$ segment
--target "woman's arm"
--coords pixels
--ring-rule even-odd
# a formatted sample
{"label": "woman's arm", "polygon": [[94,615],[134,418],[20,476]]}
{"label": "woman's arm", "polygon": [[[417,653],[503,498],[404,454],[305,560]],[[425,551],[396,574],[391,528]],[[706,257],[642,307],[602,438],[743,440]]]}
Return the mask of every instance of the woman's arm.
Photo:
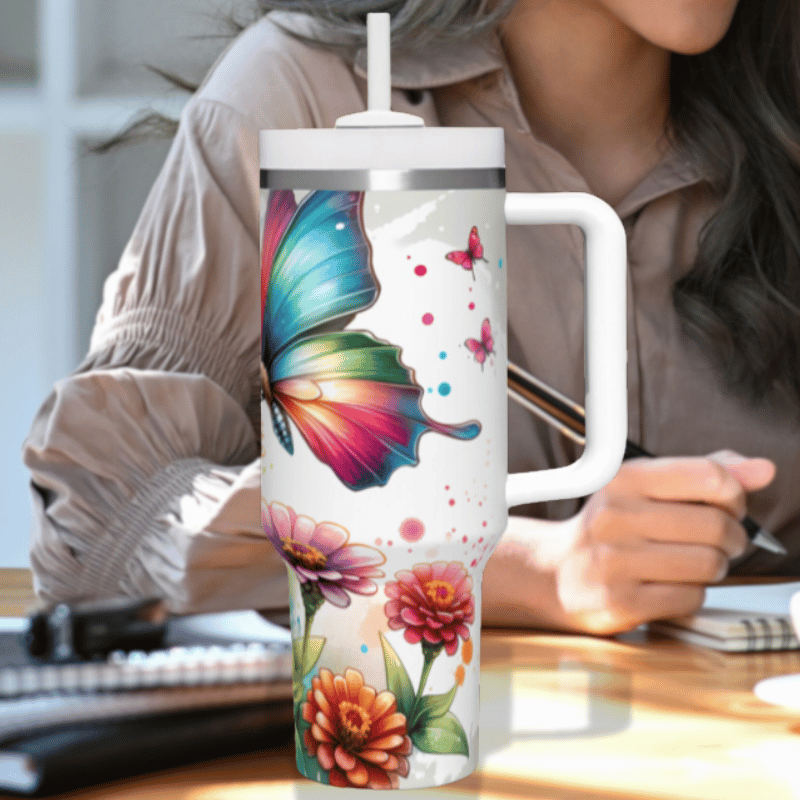
{"label": "woman's arm", "polygon": [[31,471],[34,518],[31,560],[37,594],[47,602],[100,598],[121,595],[162,597],[174,613],[285,606],[287,594],[285,568],[258,524],[261,471],[251,421],[230,396],[204,376],[128,368],[97,369],[61,380],[36,417],[25,446],[25,460]]}
{"label": "woman's arm", "polygon": [[107,281],[88,356],[74,374],[58,382],[37,415],[25,444],[24,459],[32,474],[34,524],[31,557],[37,593],[49,601],[128,595],[164,597],[174,612],[286,605],[286,570],[259,525],[260,451],[257,434],[259,413],[258,179],[255,129],[245,117],[221,103],[195,100],[187,107],[171,152],[150,195],[118,268]]}

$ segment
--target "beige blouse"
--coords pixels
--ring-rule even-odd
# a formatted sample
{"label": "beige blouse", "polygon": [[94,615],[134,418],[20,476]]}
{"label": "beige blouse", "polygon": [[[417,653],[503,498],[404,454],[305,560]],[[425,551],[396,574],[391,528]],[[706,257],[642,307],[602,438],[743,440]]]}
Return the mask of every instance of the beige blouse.
{"label": "beige blouse", "polygon": [[[264,17],[235,40],[184,110],[178,134],[118,266],[107,281],[87,357],[74,373],[58,383],[36,416],[23,453],[32,475],[35,517],[31,555],[37,592],[47,601],[120,594],[164,596],[176,612],[285,605],[287,594],[285,569],[259,526],[259,343],[257,130],[268,128],[331,127],[339,116],[366,108],[364,71],[334,54],[300,43]],[[616,208],[628,231],[628,377],[630,437],[656,454],[705,454],[724,447],[773,458],[779,467],[774,484],[751,497],[750,514],[768,526],[791,550],[787,560],[751,549],[737,569],[755,573],[800,571],[800,432],[786,411],[748,408],[721,388],[715,373],[682,334],[671,303],[670,288],[691,262],[697,232],[710,207],[707,187],[689,167],[674,156],[660,164]],[[506,132],[507,182],[509,191],[588,191],[587,183],[561,155],[533,137],[497,43],[491,38],[478,47],[438,47],[424,57],[394,58],[393,108],[423,116],[427,125],[503,127]],[[583,401],[583,249],[579,231],[566,225],[508,229],[510,357],[567,396]],[[511,403],[510,471],[563,465],[577,458],[575,445]],[[558,518],[575,512],[578,504],[573,500],[521,510]]]}

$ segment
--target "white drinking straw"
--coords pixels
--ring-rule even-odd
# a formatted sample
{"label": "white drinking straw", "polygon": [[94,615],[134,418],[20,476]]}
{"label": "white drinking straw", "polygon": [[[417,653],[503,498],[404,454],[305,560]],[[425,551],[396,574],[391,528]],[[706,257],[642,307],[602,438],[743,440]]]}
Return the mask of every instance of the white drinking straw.
{"label": "white drinking straw", "polygon": [[386,13],[368,13],[367,18],[367,64],[368,86],[368,110],[373,111],[390,111],[391,81],[390,24],[390,15]]}

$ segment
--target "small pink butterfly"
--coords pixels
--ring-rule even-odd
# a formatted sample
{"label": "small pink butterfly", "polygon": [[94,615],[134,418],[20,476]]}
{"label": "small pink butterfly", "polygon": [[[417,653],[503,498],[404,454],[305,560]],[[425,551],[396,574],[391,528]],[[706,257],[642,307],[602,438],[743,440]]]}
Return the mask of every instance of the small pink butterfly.
{"label": "small pink butterfly", "polygon": [[446,254],[446,258],[463,267],[463,269],[471,271],[473,279],[475,281],[474,266],[474,261],[478,259],[488,261],[483,257],[484,249],[479,237],[477,227],[473,225],[469,234],[467,251],[453,251]]}
{"label": "small pink butterfly", "polygon": [[494,353],[494,343],[489,318],[485,318],[481,326],[481,341],[471,338],[467,338],[465,342],[466,346],[474,355],[477,362],[481,365],[483,371],[483,365],[488,354]]}

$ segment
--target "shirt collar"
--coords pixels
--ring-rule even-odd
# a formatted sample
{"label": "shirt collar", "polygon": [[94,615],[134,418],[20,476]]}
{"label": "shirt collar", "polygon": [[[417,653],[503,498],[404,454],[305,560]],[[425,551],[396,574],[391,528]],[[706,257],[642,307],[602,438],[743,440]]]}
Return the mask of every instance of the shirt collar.
{"label": "shirt collar", "polygon": [[701,182],[705,179],[697,167],[678,151],[673,148],[668,151],[657,165],[616,205],[615,210],[621,219],[634,215],[650,202],[657,198]]}
{"label": "shirt collar", "polygon": [[[401,89],[430,89],[469,80],[503,68],[503,60],[499,43],[495,36],[486,36],[474,41],[441,43],[421,51],[392,54],[392,86]],[[366,49],[359,49],[354,56],[354,72],[366,80]]]}

